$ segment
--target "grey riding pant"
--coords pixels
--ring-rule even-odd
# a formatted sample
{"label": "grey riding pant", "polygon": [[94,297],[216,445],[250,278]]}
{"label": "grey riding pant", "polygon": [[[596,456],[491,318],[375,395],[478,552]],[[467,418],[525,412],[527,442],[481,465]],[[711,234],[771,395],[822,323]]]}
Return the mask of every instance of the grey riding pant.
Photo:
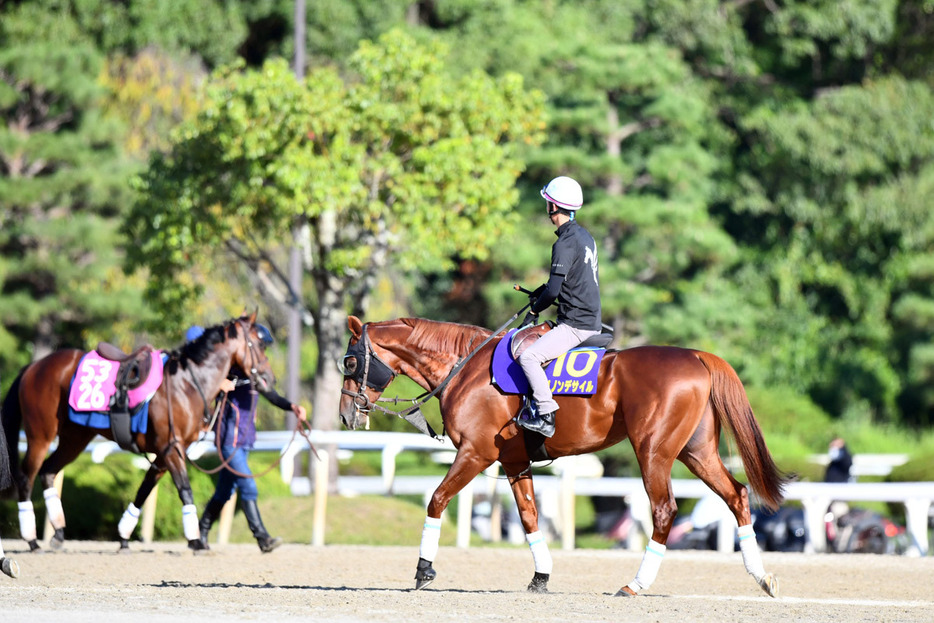
{"label": "grey riding pant", "polygon": [[546,413],[555,411],[559,408],[553,398],[550,384],[542,366],[547,362],[559,357],[580,344],[589,337],[599,334],[599,331],[580,330],[566,324],[559,324],[546,333],[537,341],[520,355],[518,362],[522,368],[531,387],[532,395],[539,408],[539,413]]}

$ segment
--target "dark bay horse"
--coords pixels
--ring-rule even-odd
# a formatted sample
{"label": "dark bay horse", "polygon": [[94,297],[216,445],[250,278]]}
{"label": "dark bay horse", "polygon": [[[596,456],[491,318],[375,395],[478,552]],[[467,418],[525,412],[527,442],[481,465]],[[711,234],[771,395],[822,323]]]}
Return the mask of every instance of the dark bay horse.
{"label": "dark bay horse", "polygon": [[[248,372],[260,388],[272,387],[275,380],[254,324],[255,312],[206,329],[203,336],[167,353],[162,384],[149,402],[147,433],[135,433],[132,438],[142,452],[157,455],[118,526],[121,548],[125,549],[138,521],[139,511],[152,489],[166,471],[170,472],[182,503],[182,523],[189,548],[196,550],[203,549],[196,510],[186,468],[186,449],[208,428],[212,402],[233,364]],[[30,499],[37,474],[44,489],[47,513],[55,531],[51,544],[57,550],[64,541],[65,520],[61,502],[53,483],[56,474],[75,459],[97,434],[113,440],[111,430],[80,425],[70,420],[68,414],[68,398],[71,382],[84,351],[65,348],[22,368],[3,404],[3,430],[10,448],[17,448],[20,425],[26,433],[27,449],[20,466],[18,452],[11,452],[11,465],[19,502],[21,534],[33,551],[39,548],[36,537],[35,516]],[[46,458],[51,444],[58,435],[58,447]]]}
{"label": "dark bay horse", "polygon": [[[559,405],[556,434],[543,442],[549,458],[595,452],[629,438],[637,459],[652,509],[653,532],[635,579],[616,593],[620,596],[633,596],[653,583],[666,549],[665,545],[677,511],[670,473],[677,458],[724,500],[736,518],[745,568],[768,595],[778,596],[777,578],[765,572],[752,528],[748,490],[728,472],[717,451],[722,426],[732,432],[751,486],[765,507],[775,509],[782,503],[785,478],[772,460],[742,384],[732,367],[720,357],[700,351],[673,347],[646,346],[606,353],[600,364],[598,389],[591,397],[555,397]],[[491,382],[491,358],[500,336],[487,343],[450,379],[452,369],[492,334],[484,328],[410,318],[364,324],[352,315],[347,322],[352,335],[341,367],[345,375],[340,406],[340,419],[349,430],[365,424],[374,402],[396,374],[406,375],[430,392],[448,380],[438,397],[445,432],[458,449],[455,460],[428,504],[416,574],[416,589],[424,587],[437,576],[432,564],[438,549],[441,515],[454,495],[495,461],[500,462],[511,486],[535,564],[535,573],[528,589],[534,592],[546,592],[553,562],[539,527],[525,434],[513,421],[520,408],[521,396],[505,394]]]}

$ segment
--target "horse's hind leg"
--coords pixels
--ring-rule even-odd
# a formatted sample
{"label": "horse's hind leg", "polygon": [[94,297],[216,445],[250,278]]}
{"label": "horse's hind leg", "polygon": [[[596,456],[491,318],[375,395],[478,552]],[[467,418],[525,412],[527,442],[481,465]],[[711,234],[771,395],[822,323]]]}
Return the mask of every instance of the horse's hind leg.
{"label": "horse's hind leg", "polygon": [[54,533],[50,542],[50,547],[56,550],[61,549],[64,543],[64,530],[66,523],[62,504],[59,493],[54,484],[55,478],[65,467],[77,458],[96,434],[94,430],[82,427],[63,425],[59,433],[59,444],[55,451],[46,459],[39,470],[39,479],[43,487],[43,494],[48,519],[54,529]]}
{"label": "horse's hind leg", "polygon": [[773,597],[777,597],[779,592],[778,580],[773,574],[765,572],[752,524],[747,489],[729,473],[719,456],[716,439],[712,438],[704,439],[698,434],[692,439],[679,456],[679,459],[715,493],[724,500],[737,521],[739,541],[745,567],[764,591]]}
{"label": "horse's hind leg", "polygon": [[120,546],[120,551],[129,551],[129,540],[138,523],[140,511],[151,492],[165,472],[165,468],[152,464],[146,474],[138,490],[134,501],[130,503],[124,512],[118,524],[118,531]]}
{"label": "horse's hind leg", "polygon": [[552,571],[553,563],[547,544],[538,524],[538,512],[535,500],[532,477],[528,470],[529,464],[523,465],[504,465],[504,470],[507,474],[512,473],[521,475],[514,477],[510,477],[510,483],[517,506],[521,521],[526,532],[526,539],[533,557],[534,565],[534,575],[528,587],[528,591],[540,593],[547,592],[547,585]]}

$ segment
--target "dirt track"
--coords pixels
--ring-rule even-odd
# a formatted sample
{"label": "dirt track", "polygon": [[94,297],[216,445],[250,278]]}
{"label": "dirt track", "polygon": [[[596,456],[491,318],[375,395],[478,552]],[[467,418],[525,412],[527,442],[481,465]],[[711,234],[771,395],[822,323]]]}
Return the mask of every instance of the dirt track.
{"label": "dirt track", "polygon": [[18,559],[22,574],[16,581],[0,574],[0,619],[5,623],[48,621],[78,623],[122,620],[173,621],[255,620],[383,623],[421,619],[434,622],[501,621],[562,622],[566,621],[699,622],[753,621],[760,623],[796,621],[856,622],[860,621],[923,622],[934,621],[934,559],[863,555],[764,554],[766,569],[780,576],[781,598],[768,598],[744,571],[740,554],[674,551],[667,553],[657,581],[646,594],[634,599],[614,598],[613,593],[633,577],[642,555],[623,551],[553,551],[555,566],[548,595],[529,594],[524,590],[534,570],[527,548],[442,548],[435,563],[439,578],[424,591],[411,592],[418,545],[403,548],[287,545],[266,556],[251,545],[216,546],[211,553],[195,556],[180,543],[135,545],[132,555],[118,555],[114,543],[68,542],[65,552],[30,555],[21,541],[4,540],[7,555]]}

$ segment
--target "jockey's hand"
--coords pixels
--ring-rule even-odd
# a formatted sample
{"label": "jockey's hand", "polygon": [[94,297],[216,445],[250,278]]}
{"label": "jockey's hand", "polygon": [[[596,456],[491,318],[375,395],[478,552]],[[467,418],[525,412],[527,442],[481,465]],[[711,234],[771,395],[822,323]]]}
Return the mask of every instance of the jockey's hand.
{"label": "jockey's hand", "polygon": [[529,311],[526,315],[521,324],[520,327],[521,328],[532,325],[536,323],[538,319],[538,315],[533,313],[534,312]]}
{"label": "jockey's hand", "polygon": [[303,422],[307,422],[307,417],[305,408],[301,405],[293,404],[292,409],[293,413],[295,414],[299,421]]}
{"label": "jockey's hand", "polygon": [[541,284],[540,286],[529,294],[529,303],[534,304],[542,293],[545,291],[547,284]]}
{"label": "jockey's hand", "polygon": [[236,386],[233,380],[225,378],[220,385],[220,391],[225,393],[229,393],[235,390]]}

